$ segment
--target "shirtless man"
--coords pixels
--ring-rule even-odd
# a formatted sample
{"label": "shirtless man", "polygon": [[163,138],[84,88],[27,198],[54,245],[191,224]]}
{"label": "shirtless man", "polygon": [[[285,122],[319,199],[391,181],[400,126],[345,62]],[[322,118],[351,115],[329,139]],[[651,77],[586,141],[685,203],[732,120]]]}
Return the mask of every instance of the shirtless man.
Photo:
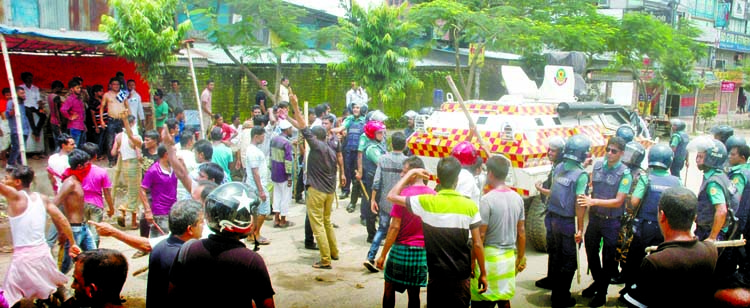
{"label": "shirtless man", "polygon": [[[124,126],[123,120],[126,120],[129,113],[129,107],[126,98],[120,96],[120,89],[121,85],[119,79],[116,78],[112,78],[109,83],[110,87],[109,91],[103,95],[99,111],[99,126],[106,129],[106,149],[111,149],[115,139],[115,135],[121,132]],[[109,159],[110,167],[114,166],[117,160],[116,152],[114,155],[109,155]],[[108,123],[104,122],[105,116],[105,110],[110,119]]]}
{"label": "shirtless man", "polygon": [[47,214],[51,218],[52,222],[60,232],[59,240],[63,243],[71,242],[71,257],[77,256],[80,252],[80,248],[75,244],[70,225],[58,208],[44,195],[37,193],[32,193],[29,189],[34,177],[34,172],[29,166],[8,166],[3,180],[0,184],[0,194],[6,198],[8,205],[8,213],[14,249],[13,256],[5,277],[2,287],[5,297],[11,307],[24,298],[31,300],[36,299],[46,299],[59,287],[63,286],[68,281],[67,277],[58,271],[55,263],[44,240],[44,232]]}
{"label": "shirtless man", "polygon": [[[90,157],[87,153],[79,149],[75,149],[68,155],[68,159],[70,166],[63,174],[63,183],[53,201],[53,203],[64,207],[64,214],[71,226],[75,244],[79,246],[82,251],[92,250],[97,248],[93,237],[89,231],[89,227],[84,220],[84,192],[82,186],[83,180],[89,172],[91,168]],[[70,270],[72,261],[68,254],[69,245],[66,245],[66,254],[60,266],[61,272],[66,273]]]}

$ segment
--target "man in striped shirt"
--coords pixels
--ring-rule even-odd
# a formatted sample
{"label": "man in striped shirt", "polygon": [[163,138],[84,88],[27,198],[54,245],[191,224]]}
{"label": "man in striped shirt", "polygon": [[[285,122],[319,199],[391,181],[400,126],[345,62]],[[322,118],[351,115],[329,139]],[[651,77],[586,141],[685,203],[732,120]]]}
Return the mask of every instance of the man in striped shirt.
{"label": "man in striped shirt", "polygon": [[[412,213],[422,218],[427,261],[430,278],[427,287],[427,307],[440,305],[446,307],[470,307],[470,276],[475,265],[479,264],[480,272],[478,283],[478,293],[484,293],[487,288],[487,278],[484,263],[484,252],[479,229],[481,218],[477,205],[471,200],[461,195],[455,190],[461,166],[455,157],[445,157],[440,160],[437,167],[437,176],[443,188],[437,195],[425,195],[406,197],[400,195],[404,187],[416,177],[429,178],[430,174],[425,169],[411,169],[395,186],[388,194],[388,201],[397,205],[403,204]],[[473,247],[468,245],[470,231]],[[478,262],[472,262],[472,256]]]}

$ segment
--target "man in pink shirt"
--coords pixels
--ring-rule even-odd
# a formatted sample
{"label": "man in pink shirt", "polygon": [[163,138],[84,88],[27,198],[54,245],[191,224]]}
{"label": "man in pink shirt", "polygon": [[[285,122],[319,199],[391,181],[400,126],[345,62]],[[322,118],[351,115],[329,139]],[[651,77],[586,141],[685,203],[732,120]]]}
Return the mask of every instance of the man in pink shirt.
{"label": "man in pink shirt", "polygon": [[81,147],[84,139],[83,138],[86,130],[84,122],[85,116],[84,105],[80,98],[81,92],[81,83],[76,79],[74,79],[69,82],[69,91],[70,93],[60,109],[61,116],[62,116],[69,120],[67,126],[71,135],[75,141],[77,147]]}
{"label": "man in pink shirt", "polygon": [[[107,216],[114,216],[114,200],[112,194],[112,183],[106,170],[94,164],[98,157],[99,148],[95,143],[87,142],[80,148],[91,157],[91,168],[88,174],[83,180],[81,184],[84,192],[84,220],[89,221],[102,222],[104,214],[104,201],[106,198],[107,206]],[[99,246],[99,236],[95,227],[88,230],[91,232],[98,248]]]}
{"label": "man in pink shirt", "polygon": [[[388,256],[385,266],[384,276],[385,282],[382,307],[395,307],[395,292],[403,293],[404,289],[408,292],[409,307],[420,307],[420,288],[427,286],[427,257],[425,249],[424,237],[421,218],[413,214],[403,206],[393,205],[391,212],[391,221],[382,253],[376,262],[376,267],[383,270],[386,256]],[[427,194],[437,194],[434,190],[426,186],[422,178],[413,178],[406,188],[400,194],[406,197]],[[422,160],[415,156],[411,156],[403,162],[402,178],[410,169],[425,168]]]}

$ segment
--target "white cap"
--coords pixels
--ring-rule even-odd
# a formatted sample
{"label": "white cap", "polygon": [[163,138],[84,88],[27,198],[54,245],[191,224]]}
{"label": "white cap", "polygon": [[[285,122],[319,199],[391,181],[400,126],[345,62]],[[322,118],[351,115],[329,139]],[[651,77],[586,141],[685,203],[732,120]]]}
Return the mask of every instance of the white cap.
{"label": "white cap", "polygon": [[280,129],[284,130],[289,128],[292,127],[291,123],[289,121],[285,120],[281,120],[280,119],[279,124]]}

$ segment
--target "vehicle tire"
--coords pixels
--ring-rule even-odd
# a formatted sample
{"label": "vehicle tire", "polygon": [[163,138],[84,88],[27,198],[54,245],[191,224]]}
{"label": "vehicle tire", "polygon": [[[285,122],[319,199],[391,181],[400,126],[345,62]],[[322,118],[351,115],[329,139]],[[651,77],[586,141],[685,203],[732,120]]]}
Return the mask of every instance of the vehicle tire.
{"label": "vehicle tire", "polygon": [[546,229],[544,221],[545,221],[546,211],[545,207],[541,200],[540,196],[536,196],[530,199],[526,214],[525,226],[527,239],[527,243],[530,243],[534,249],[540,252],[546,252]]}

